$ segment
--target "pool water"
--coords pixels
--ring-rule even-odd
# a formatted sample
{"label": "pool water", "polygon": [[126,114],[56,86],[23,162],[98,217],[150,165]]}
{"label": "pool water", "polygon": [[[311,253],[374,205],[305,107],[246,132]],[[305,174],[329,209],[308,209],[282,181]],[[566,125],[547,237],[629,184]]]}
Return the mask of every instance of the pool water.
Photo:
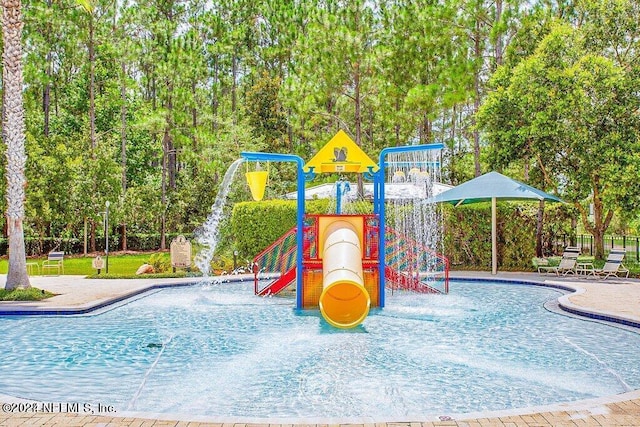
{"label": "pool water", "polygon": [[98,315],[70,317],[0,317],[1,343],[0,394],[51,402],[83,402],[113,405],[117,411],[138,411],[241,418],[320,418],[398,420],[457,413],[516,408],[611,395],[640,388],[640,362],[636,358],[640,334],[610,326],[560,315],[546,310],[543,303],[559,298],[560,291],[542,287],[471,282],[452,282],[449,295],[387,294],[387,308],[373,311],[360,328],[336,331],[325,323],[317,311],[297,312],[291,299],[254,297],[252,283],[231,283],[164,289]]}

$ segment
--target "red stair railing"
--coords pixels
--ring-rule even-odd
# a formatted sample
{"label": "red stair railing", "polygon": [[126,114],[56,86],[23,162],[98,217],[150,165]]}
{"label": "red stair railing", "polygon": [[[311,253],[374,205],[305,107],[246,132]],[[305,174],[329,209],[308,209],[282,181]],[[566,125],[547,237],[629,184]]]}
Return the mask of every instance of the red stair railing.
{"label": "red stair railing", "polygon": [[[296,279],[296,268],[297,252],[296,237],[297,227],[293,227],[277,240],[255,257],[253,261],[254,283],[254,291],[256,295],[274,295],[281,291]],[[316,244],[317,224],[313,223],[304,227],[303,246],[303,253],[305,257],[315,256],[316,248]],[[272,282],[265,282],[274,276],[278,276]]]}
{"label": "red stair railing", "polygon": [[429,248],[425,247],[409,237],[402,234],[387,226],[385,237],[386,241],[385,256],[386,263],[385,275],[390,282],[399,288],[428,293],[448,293],[449,271],[449,262],[447,258]]}
{"label": "red stair railing", "polygon": [[[262,295],[269,293],[267,289],[281,277],[286,276],[291,269],[295,269],[297,252],[296,243],[296,235],[297,227],[293,227],[255,257],[253,261],[254,283],[254,290],[256,295]],[[260,279],[268,279],[274,276],[277,276],[275,280],[270,283]]]}

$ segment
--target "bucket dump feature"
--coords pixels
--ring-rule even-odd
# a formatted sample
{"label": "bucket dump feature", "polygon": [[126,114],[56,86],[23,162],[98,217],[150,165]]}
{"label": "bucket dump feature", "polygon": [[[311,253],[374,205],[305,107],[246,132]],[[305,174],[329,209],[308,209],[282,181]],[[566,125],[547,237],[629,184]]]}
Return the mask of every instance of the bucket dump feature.
{"label": "bucket dump feature", "polygon": [[267,170],[257,169],[253,171],[246,170],[245,175],[252,197],[256,201],[260,201],[263,199],[269,175],[268,164],[267,165]]}

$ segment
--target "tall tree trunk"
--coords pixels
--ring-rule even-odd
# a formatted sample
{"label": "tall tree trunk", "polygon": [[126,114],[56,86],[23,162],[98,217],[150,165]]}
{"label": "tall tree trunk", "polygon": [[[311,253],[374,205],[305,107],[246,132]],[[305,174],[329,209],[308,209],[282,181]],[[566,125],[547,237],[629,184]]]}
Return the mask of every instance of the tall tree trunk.
{"label": "tall tree trunk", "polygon": [[237,124],[237,81],[238,67],[237,48],[234,48],[234,51],[232,59],[232,79],[231,98],[232,106],[231,104],[232,110],[232,120],[234,125]]}
{"label": "tall tree trunk", "polygon": [[30,288],[30,283],[26,267],[26,257],[23,225],[26,181],[25,172],[25,166],[27,158],[25,150],[25,128],[24,107],[22,91],[23,81],[22,48],[22,34],[23,24],[21,14],[21,0],[3,0],[2,28],[4,48],[3,53],[3,80],[4,91],[3,114],[3,135],[6,148],[7,209],[6,216],[9,238],[9,266],[5,289]]}
{"label": "tall tree trunk", "polygon": [[[360,65],[358,61],[354,68],[354,84],[355,120],[355,141],[357,146],[362,147],[362,140],[361,131],[362,123],[361,108]],[[357,192],[359,200],[364,198],[364,186],[362,174],[357,174]]]}
{"label": "tall tree trunk", "polygon": [[218,95],[218,89],[217,87],[219,83],[218,78],[218,63],[217,58],[214,61],[213,69],[214,73],[213,78],[213,83],[211,91],[212,95],[212,101],[211,105],[212,109],[212,131],[215,132],[218,128],[218,108],[219,104]]}
{"label": "tall tree trunk", "polygon": [[294,147],[293,136],[292,115],[292,109],[290,106],[287,110],[287,135],[288,143],[287,145],[290,151],[293,151]]}
{"label": "tall tree trunk", "polygon": [[92,218],[90,221],[90,226],[89,247],[91,252],[95,252],[97,250],[96,241],[96,223],[95,219]]}
{"label": "tall tree trunk", "polygon": [[165,128],[164,133],[163,140],[163,144],[165,153],[166,163],[166,167],[168,186],[169,189],[176,189],[176,156],[175,149],[171,135],[171,132],[169,128]]}
{"label": "tall tree trunk", "polygon": [[43,133],[45,137],[49,138],[50,118],[50,101],[51,85],[50,81],[51,73],[51,53],[48,51],[46,60],[47,62],[46,78],[46,82],[43,89],[43,112],[44,118]]}
{"label": "tall tree trunk", "polygon": [[170,130],[165,128],[165,137],[166,145],[167,161],[168,183],[168,188],[174,191],[176,187],[177,169],[177,158],[176,151],[171,134]]}
{"label": "tall tree trunk", "polygon": [[[46,25],[45,42],[48,49],[46,56],[45,83],[43,90],[43,106],[44,124],[43,133],[45,137],[49,138],[50,110],[50,97],[51,91],[52,69],[52,55],[50,47],[51,43],[51,35],[52,33],[51,22],[47,22]],[[52,6],[52,0],[47,0],[46,3],[49,10]]]}
{"label": "tall tree trunk", "polygon": [[[126,117],[127,113],[126,84],[126,63],[122,60],[121,65],[122,79],[120,91],[121,99],[121,163],[122,173],[121,177],[122,191],[123,196],[126,195],[127,187],[127,153],[126,149],[127,125]],[[124,220],[121,226],[121,251],[127,251],[127,235],[126,230],[127,226]]]}
{"label": "tall tree trunk", "polygon": [[196,132],[198,123],[197,106],[197,97],[196,84],[196,80],[194,79],[191,86],[192,93],[194,105],[191,110],[192,128],[192,148],[195,153],[198,145],[197,133]]}
{"label": "tall tree trunk", "polygon": [[[496,34],[496,39],[494,48],[495,62],[495,69],[503,63],[503,43],[502,34]],[[494,27],[500,25],[501,17],[502,17],[503,1],[501,0],[495,0],[495,18]]]}
{"label": "tall tree trunk", "polygon": [[172,133],[174,129],[173,108],[173,98],[172,94],[174,88],[173,83],[168,77],[166,80],[166,88],[168,95],[165,106],[166,108],[164,133],[163,136],[163,145],[164,155],[167,162],[166,167],[168,184],[168,188],[172,190],[176,188],[176,176],[177,170],[176,166],[177,160],[176,152],[173,141]]}
{"label": "tall tree trunk", "polygon": [[401,125],[399,119],[398,119],[401,107],[400,102],[400,98],[396,96],[395,106],[394,104],[395,114],[395,122],[394,126],[395,144],[396,146],[400,146],[400,137]]}
{"label": "tall tree trunk", "polygon": [[121,249],[122,251],[126,251],[128,250],[127,241],[127,227],[126,223],[122,223],[120,232],[121,238]]}
{"label": "tall tree trunk", "polygon": [[544,208],[545,203],[544,200],[540,200],[538,208],[537,216],[536,229],[536,257],[543,257],[543,230]]}
{"label": "tall tree trunk", "polygon": [[[5,101],[6,91],[3,87],[1,91],[0,89],[1,98],[0,96],[0,117],[2,118],[0,121],[0,135],[2,142],[6,141],[5,133],[6,129],[4,118],[5,118]],[[5,233],[3,234],[5,237],[9,234]],[[5,229],[6,227],[6,220],[5,222]],[[2,6],[0,2],[0,7]]]}
{"label": "tall tree trunk", "polygon": [[[480,139],[479,132],[476,126],[474,126],[473,134],[474,146],[474,155],[475,177],[481,176],[480,155]],[[475,123],[475,118],[480,106],[480,76],[481,70],[477,68],[474,72],[474,102],[473,113],[474,121]],[[480,64],[483,60],[480,42],[481,33],[480,35],[480,20],[477,16],[474,39],[474,59]]]}
{"label": "tall tree trunk", "polygon": [[426,113],[424,113],[423,118],[423,120],[420,127],[420,142],[421,144],[425,144],[429,143],[431,139],[432,125],[432,124]]}
{"label": "tall tree trunk", "polygon": [[[89,38],[88,42],[89,76],[89,109],[90,155],[93,160],[96,160],[96,150],[97,146],[95,124],[95,57],[94,34],[94,20],[93,13],[89,12]],[[92,251],[96,251],[96,228],[95,221],[92,221],[91,234],[91,247]],[[94,194],[97,194],[97,184],[94,180],[93,185]]]}
{"label": "tall tree trunk", "polygon": [[95,150],[97,145],[95,123],[95,68],[94,23],[93,14],[89,14],[89,39],[88,44],[90,73],[89,84],[89,112],[90,138],[92,155],[95,159]]}
{"label": "tall tree trunk", "polygon": [[594,228],[592,231],[594,242],[594,254],[595,258],[600,259],[604,259],[604,232],[599,228]]}
{"label": "tall tree trunk", "polygon": [[160,250],[166,250],[166,210],[167,196],[166,198],[167,187],[166,183],[167,179],[167,151],[165,138],[163,136],[163,149],[162,164],[161,187],[161,228],[160,232],[161,236],[160,246]]}
{"label": "tall tree trunk", "polygon": [[59,115],[59,105],[58,98],[59,100],[58,93],[58,89],[55,83],[53,81],[52,88],[54,96],[53,98],[54,100],[53,104],[54,108],[54,114],[57,118]]}
{"label": "tall tree trunk", "polygon": [[[450,165],[450,170],[455,172],[456,162],[455,150],[456,132],[457,115],[456,110],[456,104],[454,104],[452,108],[452,112],[450,132],[450,136],[449,136],[451,143],[451,154],[449,159]],[[449,182],[451,182],[451,178],[452,174],[450,172],[449,178]]]}
{"label": "tall tree trunk", "polygon": [[126,118],[127,114],[126,82],[126,65],[124,61],[121,64],[122,79],[120,91],[121,101],[121,127],[120,131],[121,141],[121,182],[123,193],[127,191],[127,169],[126,171],[127,161],[126,141],[127,135],[127,122]]}
{"label": "tall tree trunk", "polygon": [[[47,22],[46,27],[45,41],[47,45],[47,49],[45,76],[44,88],[42,90],[42,111],[44,115],[44,135],[47,139],[49,136],[49,111],[51,104],[51,77],[52,73],[51,60],[51,22]],[[51,0],[47,0],[47,7],[51,9]]]}
{"label": "tall tree trunk", "polygon": [[613,214],[613,210],[609,210],[605,215],[605,211],[602,199],[597,188],[594,192],[593,200],[594,208],[594,225],[591,231],[594,237],[595,257],[599,259],[604,259],[604,235],[610,224]]}
{"label": "tall tree trunk", "polygon": [[599,179],[598,177],[594,177],[592,185],[593,189],[593,225],[588,221],[589,211],[582,206],[582,204],[576,202],[574,205],[580,212],[584,228],[593,235],[594,241],[594,256],[598,259],[604,259],[604,235],[610,224],[613,217],[613,210],[610,210],[605,214],[603,202],[601,197]]}

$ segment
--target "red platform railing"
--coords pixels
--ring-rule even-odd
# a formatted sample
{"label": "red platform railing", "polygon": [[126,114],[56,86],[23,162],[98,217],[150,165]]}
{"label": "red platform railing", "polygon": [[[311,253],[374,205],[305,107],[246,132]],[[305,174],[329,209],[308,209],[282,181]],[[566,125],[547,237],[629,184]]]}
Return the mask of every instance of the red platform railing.
{"label": "red platform railing", "polygon": [[[449,262],[447,258],[386,226],[385,273],[388,286],[392,289],[403,289],[417,292],[448,293],[449,271]],[[297,255],[296,238],[297,227],[293,227],[254,258],[253,265],[255,295],[271,295],[276,294],[291,284],[296,279],[296,259]],[[319,267],[321,261],[318,251],[318,215],[307,215],[305,219],[303,257],[304,267]],[[378,241],[379,237],[378,217],[371,215],[365,215],[363,232],[364,244],[363,263],[377,262],[379,255]],[[275,279],[270,282],[266,280],[271,278]]]}

